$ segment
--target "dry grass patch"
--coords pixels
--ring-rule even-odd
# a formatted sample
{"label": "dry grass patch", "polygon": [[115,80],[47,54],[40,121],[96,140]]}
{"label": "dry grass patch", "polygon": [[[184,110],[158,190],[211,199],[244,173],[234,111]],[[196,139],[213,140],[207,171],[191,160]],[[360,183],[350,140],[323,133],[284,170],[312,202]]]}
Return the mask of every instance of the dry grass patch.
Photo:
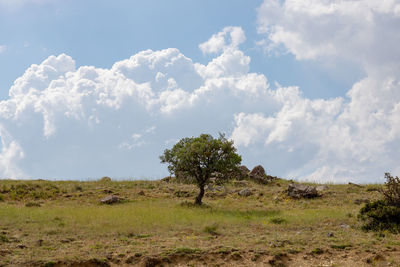
{"label": "dry grass patch", "polygon": [[[268,265],[270,261],[294,266],[301,265],[316,266],[324,264],[324,258],[327,254],[337,266],[350,266],[355,263],[366,263],[366,259],[372,257],[373,252],[380,252],[388,263],[400,264],[400,247],[399,236],[391,233],[366,233],[361,230],[356,215],[362,206],[355,203],[357,199],[378,199],[379,191],[368,190],[369,186],[359,187],[348,185],[328,185],[321,198],[308,200],[293,200],[285,197],[285,190],[290,181],[278,180],[267,185],[261,185],[246,181],[240,185],[234,182],[224,185],[223,194],[213,194],[204,198],[205,205],[201,207],[193,206],[193,193],[197,192],[196,186],[154,181],[107,181],[86,182],[64,181],[0,181],[0,190],[3,200],[0,204],[0,254],[5,265],[29,265],[36,262],[49,263],[88,261],[95,258],[116,266],[124,264],[142,264],[152,259],[166,266],[180,264],[205,265],[210,261],[229,266],[241,265],[252,266]],[[110,193],[127,200],[117,205],[100,205],[99,200]],[[239,197],[237,191],[247,187],[255,193],[248,197]],[[176,192],[190,192],[186,196]],[[27,203],[40,203],[40,206],[31,205]]]}

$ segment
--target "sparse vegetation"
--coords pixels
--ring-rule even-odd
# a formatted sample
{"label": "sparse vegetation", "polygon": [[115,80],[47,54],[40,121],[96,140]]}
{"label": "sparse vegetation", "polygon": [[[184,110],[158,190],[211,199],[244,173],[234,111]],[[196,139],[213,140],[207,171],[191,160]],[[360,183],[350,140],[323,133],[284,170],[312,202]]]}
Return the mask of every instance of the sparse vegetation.
{"label": "sparse vegetation", "polygon": [[203,230],[206,233],[213,235],[219,235],[218,231],[217,233],[218,225],[219,224],[211,224],[213,225],[205,226]]}
{"label": "sparse vegetation", "polygon": [[[357,187],[350,185],[329,185],[329,190],[323,191],[320,198],[291,200],[284,192],[290,182],[279,178],[265,185],[250,180],[240,184],[235,181],[228,181],[220,194],[208,195],[207,205],[195,206],[192,200],[199,190],[195,184],[182,184],[164,181],[119,181],[105,182],[99,181],[22,181],[0,180],[0,187],[4,201],[0,203],[0,263],[6,266],[56,265],[75,266],[105,266],[157,264],[167,266],[200,266],[210,262],[223,266],[261,266],[270,264],[292,266],[323,266],[326,262],[325,258],[329,256],[329,264],[333,266],[354,266],[365,263],[376,255],[382,255],[381,262],[390,262],[394,266],[400,265],[400,246],[399,235],[388,231],[374,232],[364,232],[356,216],[348,216],[359,212],[361,206],[355,203],[357,199],[369,199],[373,202],[382,196],[381,192],[365,190],[369,186]],[[127,200],[117,205],[100,205],[99,200],[111,193]],[[246,199],[236,193],[246,187],[255,193]],[[20,198],[13,198],[17,188],[32,188],[32,192],[23,191]],[[25,207],[28,202],[41,203],[40,207]],[[42,192],[41,196],[52,196],[37,199],[33,191]],[[209,194],[213,187],[204,190]],[[273,200],[278,194],[280,201]],[[82,190],[75,190],[78,185]],[[177,194],[173,192],[188,192]]]}

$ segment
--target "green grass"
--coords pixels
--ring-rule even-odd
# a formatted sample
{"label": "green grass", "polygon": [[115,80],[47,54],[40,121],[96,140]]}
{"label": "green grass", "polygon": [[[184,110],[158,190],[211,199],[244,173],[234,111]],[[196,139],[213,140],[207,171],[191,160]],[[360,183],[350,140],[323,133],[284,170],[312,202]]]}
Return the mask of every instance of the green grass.
{"label": "green grass", "polygon": [[189,226],[196,229],[201,229],[204,224],[213,221],[219,224],[238,225],[250,222],[262,222],[264,218],[268,217],[276,213],[275,212],[261,211],[240,211],[228,209],[214,208],[216,209],[188,208],[180,206],[178,202],[161,200],[154,200],[111,206],[98,205],[88,206],[81,206],[74,203],[67,203],[62,206],[56,205],[47,205],[38,209],[32,209],[15,205],[4,204],[0,206],[0,217],[3,218],[2,223],[6,225],[11,225],[20,222],[27,222],[26,227],[32,231],[39,230],[44,227],[59,227],[61,220],[64,227],[71,229],[77,229],[85,233],[127,232],[133,229],[137,231],[156,232],[165,232],[172,228],[178,230]]}
{"label": "green grass", "polygon": [[[308,200],[295,200],[285,197],[283,190],[287,188],[288,181],[280,180],[267,185],[260,185],[246,181],[245,188],[250,188],[257,193],[247,198],[237,196],[238,185],[233,182],[225,185],[226,190],[209,195],[204,198],[205,205],[199,207],[191,204],[198,191],[195,185],[178,184],[155,181],[97,181],[87,182],[65,181],[19,181],[1,180],[0,191],[3,200],[0,204],[0,244],[2,249],[12,251],[3,258],[12,265],[29,265],[26,260],[39,261],[43,264],[67,260],[73,261],[79,259],[103,259],[112,256],[115,261],[120,260],[121,265],[130,257],[138,261],[157,255],[164,257],[187,257],[197,259],[203,255],[207,257],[228,257],[222,263],[226,260],[238,261],[242,265],[248,265],[252,258],[259,263],[268,262],[267,255],[289,254],[300,259],[308,255],[320,256],[320,252],[339,253],[344,250],[361,251],[390,251],[400,251],[398,235],[388,233],[383,236],[362,232],[356,215],[362,206],[354,204],[354,200],[363,198],[376,199],[380,196],[378,191],[346,185],[330,185],[321,198]],[[117,205],[100,205],[99,200],[109,194],[115,194],[127,200]],[[16,249],[18,244],[26,245],[26,249]],[[196,266],[202,263],[194,261],[192,265]],[[274,200],[275,195],[279,195],[279,201]],[[185,260],[179,264],[190,265]],[[185,196],[177,192],[189,192]],[[335,233],[330,238],[326,233]]]}

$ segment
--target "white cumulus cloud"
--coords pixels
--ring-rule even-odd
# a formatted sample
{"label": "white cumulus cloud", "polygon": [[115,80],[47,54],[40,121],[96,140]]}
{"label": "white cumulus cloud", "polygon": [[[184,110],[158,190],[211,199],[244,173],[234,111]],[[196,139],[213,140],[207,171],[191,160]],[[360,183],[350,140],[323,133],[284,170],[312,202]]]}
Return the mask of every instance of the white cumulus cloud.
{"label": "white cumulus cloud", "polygon": [[207,41],[199,45],[200,50],[205,54],[210,53],[217,53],[226,49],[236,48],[246,40],[245,34],[241,27],[225,27],[222,31],[217,34],[215,34]]}
{"label": "white cumulus cloud", "polygon": [[[233,113],[244,110],[251,112],[262,108],[270,94],[266,78],[262,75],[249,72],[250,59],[234,45],[227,42],[230,49],[222,51],[206,65],[195,63],[174,48],[157,51],[148,50],[137,53],[128,59],[117,62],[109,69],[103,69],[92,66],[84,66],[77,68],[74,60],[68,55],[51,56],[40,64],[33,64],[14,83],[10,90],[8,99],[0,102],[0,118],[2,147],[0,171],[5,177],[23,177],[74,178],[97,177],[107,174],[121,177],[134,176],[139,178],[166,175],[166,168],[159,163],[158,157],[165,148],[166,142],[188,136],[209,132],[216,134],[220,131],[227,132],[232,125]],[[234,39],[228,42],[238,42]]]}
{"label": "white cumulus cloud", "polygon": [[235,117],[236,126],[232,135],[236,142],[251,149],[258,149],[260,142],[266,150],[270,149],[276,158],[277,153],[288,165],[288,175],[311,180],[327,180],[335,182],[352,180],[365,181],[377,181],[386,171],[399,172],[398,162],[400,158],[397,152],[400,144],[399,120],[400,94],[400,52],[398,45],[400,38],[400,17],[398,1],[325,1],[321,0],[305,1],[290,0],[282,1],[264,1],[258,11],[259,33],[266,38],[260,43],[270,52],[278,51],[291,53],[299,60],[316,60],[320,62],[328,61],[339,64],[338,59],[356,64],[365,71],[366,77],[354,84],[345,97],[325,100],[320,99],[312,100],[303,97],[298,88],[278,88],[274,93],[275,100],[281,105],[275,113],[238,113]]}
{"label": "white cumulus cloud", "polygon": [[[270,86],[265,75],[250,72],[250,57],[238,48],[245,38],[242,28],[227,27],[199,46],[203,53],[215,53],[214,57],[206,64],[196,63],[174,48],[157,51],[148,50],[139,52],[128,59],[117,62],[109,69],[86,66],[77,67],[73,59],[65,54],[50,57],[40,64],[30,66],[10,89],[9,98],[0,102],[0,134],[1,138],[0,173],[3,177],[36,178],[80,178],[105,176],[145,178],[166,176],[166,168],[159,163],[158,156],[180,138],[199,134],[224,132],[234,140],[243,156],[244,163],[250,165],[263,164],[269,173],[286,177],[325,181],[377,181],[385,171],[398,172],[400,140],[400,87],[398,62],[383,59],[391,51],[379,51],[371,56],[366,51],[371,44],[378,45],[375,41],[386,29],[364,29],[366,33],[353,36],[347,50],[345,44],[336,44],[347,39],[341,36],[350,31],[358,32],[357,11],[358,6],[351,1],[335,3],[332,7],[324,1],[314,1],[309,11],[301,1],[266,1],[259,10],[259,31],[265,38],[266,49],[284,49],[300,59],[323,59],[334,60],[356,51],[359,43],[361,60],[354,56],[348,58],[364,69],[367,76],[352,86],[345,97],[312,100],[303,96],[300,87]],[[386,22],[377,21],[367,25],[383,28],[382,23],[392,30],[396,21],[396,6],[384,1],[381,7],[377,1],[373,14],[387,12]],[[343,33],[338,29],[332,17],[344,17],[347,24]],[[315,28],[314,37],[308,30],[308,21],[322,21]],[[382,48],[389,49],[393,40],[389,38]],[[280,33],[289,33],[290,38],[278,37]],[[376,34],[364,39],[371,31]],[[373,62],[381,62],[379,69]],[[333,34],[324,34],[330,28]],[[371,20],[379,20],[372,15]],[[394,58],[398,51],[393,51]]]}

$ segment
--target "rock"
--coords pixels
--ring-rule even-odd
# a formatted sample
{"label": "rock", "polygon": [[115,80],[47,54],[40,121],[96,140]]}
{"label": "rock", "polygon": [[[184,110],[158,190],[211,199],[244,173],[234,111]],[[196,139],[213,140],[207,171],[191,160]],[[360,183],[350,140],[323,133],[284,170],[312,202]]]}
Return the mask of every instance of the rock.
{"label": "rock", "polygon": [[340,227],[345,229],[349,229],[351,227],[348,225],[343,223],[343,224],[340,225]]}
{"label": "rock", "polygon": [[261,165],[257,165],[259,166],[255,166],[249,174],[250,179],[256,182],[263,184],[265,184],[269,182],[273,179],[272,176],[267,176],[264,169]]}
{"label": "rock", "polygon": [[290,184],[287,191],[289,197],[296,198],[294,199],[305,198],[314,198],[319,196],[317,191],[315,187],[302,184]]}
{"label": "rock", "polygon": [[243,189],[238,192],[238,195],[246,197],[251,195],[252,193],[250,189],[246,188],[247,189]]}
{"label": "rock", "polygon": [[209,184],[210,185],[206,185],[205,188],[206,191],[215,192],[219,191],[218,192],[226,191],[226,188],[223,186],[216,186],[214,187],[213,185]]}
{"label": "rock", "polygon": [[143,196],[145,196],[145,193],[142,189],[139,193],[138,191],[138,195]]}
{"label": "rock", "polygon": [[19,244],[15,247],[22,249],[28,248],[27,247],[27,246],[23,244]]}
{"label": "rock", "polygon": [[358,187],[364,187],[361,185],[350,182],[347,184]]}
{"label": "rock", "polygon": [[215,189],[216,190],[221,192],[222,191],[226,191],[226,188],[223,186],[216,186]]}
{"label": "rock", "polygon": [[249,177],[250,170],[244,165],[240,166],[239,167],[238,175],[237,179],[239,180],[248,179]]}
{"label": "rock", "polygon": [[331,232],[330,232],[326,235],[329,237],[333,237],[335,235]]}
{"label": "rock", "polygon": [[100,181],[103,182],[111,182],[112,179],[109,177],[107,176],[105,176],[101,178]]}
{"label": "rock", "polygon": [[114,204],[120,202],[121,200],[120,198],[114,195],[111,195],[107,196],[101,199],[100,202],[103,204]]}
{"label": "rock", "polygon": [[321,185],[316,187],[317,192],[321,192],[326,190],[329,188],[325,185]]}
{"label": "rock", "polygon": [[263,179],[266,175],[265,170],[261,165],[258,165],[254,167],[249,174],[250,176],[250,178],[255,179],[261,179],[259,178]]}

